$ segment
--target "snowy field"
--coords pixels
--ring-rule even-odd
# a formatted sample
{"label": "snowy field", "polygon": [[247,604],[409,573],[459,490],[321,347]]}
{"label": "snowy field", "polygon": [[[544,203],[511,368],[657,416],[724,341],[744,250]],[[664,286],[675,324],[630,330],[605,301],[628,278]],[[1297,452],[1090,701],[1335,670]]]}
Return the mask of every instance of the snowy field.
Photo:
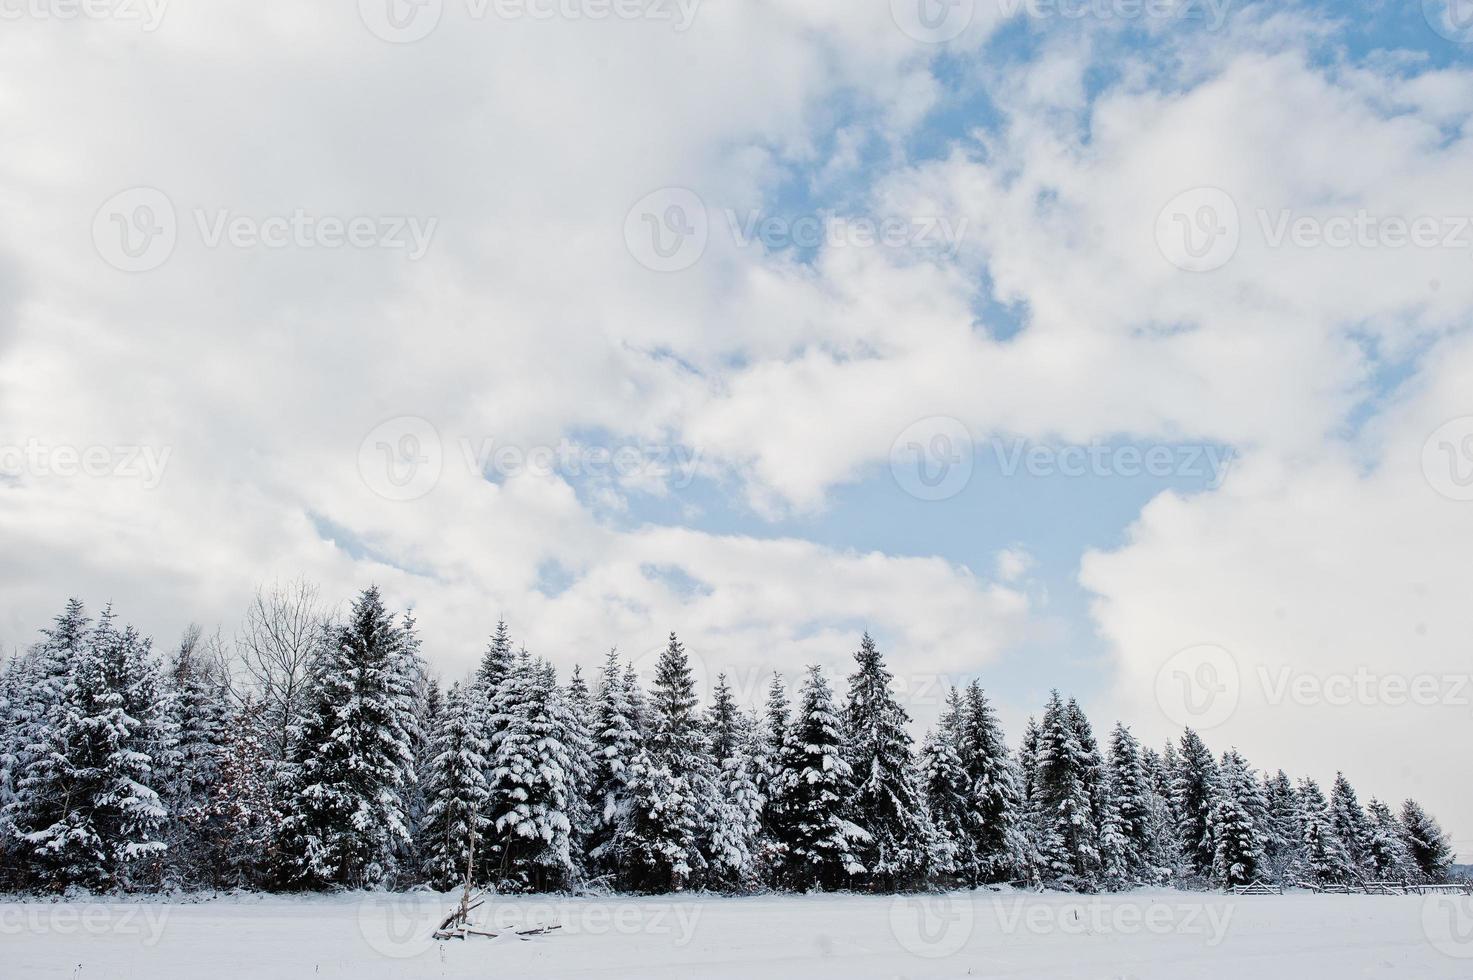
{"label": "snowy field", "polygon": [[1473,908],[1462,898],[1283,895],[1234,898],[1163,890],[1102,897],[976,893],[908,898],[848,895],[507,900],[481,912],[480,921],[490,929],[559,924],[564,928],[547,936],[434,943],[426,938],[452,899],[435,895],[353,895],[326,897],[236,897],[189,903],[0,903],[0,976],[9,978],[138,978],[144,980],[301,977],[384,978],[490,977],[507,978],[845,978],[998,977],[1127,980],[1383,978],[1393,980],[1473,977]]}

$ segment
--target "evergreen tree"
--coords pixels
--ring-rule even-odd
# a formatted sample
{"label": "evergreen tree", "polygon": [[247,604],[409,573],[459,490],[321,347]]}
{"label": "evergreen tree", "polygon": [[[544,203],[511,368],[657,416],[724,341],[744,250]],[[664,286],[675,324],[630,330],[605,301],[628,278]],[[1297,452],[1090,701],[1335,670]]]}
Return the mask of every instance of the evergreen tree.
{"label": "evergreen tree", "polygon": [[1211,822],[1215,841],[1213,879],[1221,888],[1251,883],[1259,877],[1265,859],[1264,836],[1260,825],[1255,824],[1254,814],[1266,814],[1267,809],[1259,792],[1257,778],[1236,750],[1225,753],[1219,775],[1218,791]]}
{"label": "evergreen tree", "polygon": [[721,814],[715,769],[698,711],[694,677],[684,648],[673,632],[656,666],[655,679],[647,704],[646,761],[638,767],[640,778],[634,783],[634,819],[631,831],[641,837],[631,853],[648,862],[634,873],[642,888],[661,887],[678,890],[698,881],[706,869],[706,856]]}
{"label": "evergreen tree", "polygon": [[591,793],[594,825],[589,847],[595,870],[622,878],[622,871],[616,858],[621,849],[620,838],[628,830],[631,813],[631,782],[634,764],[644,744],[636,723],[623,668],[618,659],[616,650],[610,649],[601,676],[595,711],[594,742],[594,767]]}
{"label": "evergreen tree", "polygon": [[1355,865],[1347,849],[1335,829],[1328,805],[1318,784],[1306,778],[1299,783],[1300,821],[1303,834],[1303,852],[1300,873],[1312,883],[1318,885],[1348,883],[1355,877]]}
{"label": "evergreen tree", "polygon": [[712,756],[717,762],[735,757],[740,736],[741,715],[733,694],[724,673],[719,675],[713,693],[713,701],[706,720]]}
{"label": "evergreen tree", "polygon": [[1049,839],[1050,818],[1045,811],[1039,779],[1042,732],[1036,718],[1029,716],[1017,755],[1017,770],[1019,774],[1021,793],[1022,830],[1028,849],[1029,861],[1027,874],[1035,883],[1052,874],[1049,870],[1045,852]]}
{"label": "evergreen tree", "polygon": [[1281,883],[1288,882],[1292,867],[1302,862],[1303,832],[1299,802],[1292,783],[1284,771],[1280,770],[1264,782],[1263,791],[1268,817],[1264,830],[1266,867],[1273,879]]}
{"label": "evergreen tree", "polygon": [[892,677],[871,637],[866,632],[855,655],[856,669],[850,676],[845,721],[849,765],[855,777],[853,808],[856,821],[868,834],[858,845],[857,858],[866,867],[870,882],[885,890],[911,886],[924,875],[937,844],[913,759],[911,738],[906,727],[910,718],[891,692]]}
{"label": "evergreen tree", "polygon": [[482,656],[476,675],[476,683],[481,689],[484,697],[489,701],[503,680],[513,667],[515,656],[508,626],[504,620],[500,620],[487,647]]}
{"label": "evergreen tree", "polygon": [[1358,800],[1357,795],[1342,772],[1337,772],[1330,799],[1330,813],[1332,826],[1344,844],[1357,871],[1362,874],[1371,874],[1374,863],[1369,852],[1371,835],[1370,823]]}
{"label": "evergreen tree", "polygon": [[1052,878],[1073,879],[1074,883],[1087,886],[1100,872],[1097,819],[1090,791],[1090,759],[1078,736],[1079,724],[1055,690],[1047,706],[1039,733],[1037,791],[1043,837],[1041,850],[1045,874]]}
{"label": "evergreen tree", "polygon": [[927,733],[920,754],[920,771],[927,802],[937,833],[933,870],[939,875],[949,877],[959,873],[963,868],[961,848],[963,840],[969,842],[970,798],[960,758],[943,733],[932,731]]}
{"label": "evergreen tree", "polygon": [[1217,796],[1218,775],[1217,767],[1211,753],[1196,733],[1188,727],[1182,737],[1171,789],[1172,805],[1177,817],[1179,834],[1184,855],[1193,874],[1206,877],[1212,873],[1216,849],[1211,827],[1211,812]]}
{"label": "evergreen tree", "polygon": [[171,684],[163,706],[170,747],[160,760],[164,767],[163,784],[166,804],[176,819],[169,841],[174,871],[188,881],[195,872],[211,872],[203,851],[206,845],[197,830],[202,824],[202,809],[210,804],[211,792],[219,779],[225,744],[225,730],[229,720],[226,686],[207,667],[197,647],[198,632],[192,630],[178,649],[169,673]]}
{"label": "evergreen tree", "polygon": [[494,760],[491,788],[494,833],[499,843],[497,880],[500,886],[540,891],[564,887],[573,881],[577,869],[572,852],[573,817],[578,774],[577,749],[569,742],[578,725],[550,663],[533,660],[523,652],[500,684],[493,712],[497,734],[491,746]]}
{"label": "evergreen tree", "polygon": [[859,848],[867,844],[867,833],[852,821],[853,775],[845,756],[841,723],[834,708],[831,691],[818,666],[809,667],[796,714],[788,726],[781,756],[775,803],[776,832],[784,852],[783,876],[787,884],[799,889],[835,889],[866,870],[857,857]]}
{"label": "evergreen tree", "polygon": [[386,882],[394,872],[396,855],[409,841],[404,793],[414,779],[412,741],[412,678],[405,674],[413,655],[376,587],[369,587],[355,601],[347,623],[332,630],[333,642],[312,668],[310,706],[297,740],[288,783],[280,851],[283,883],[297,888],[364,887]]}
{"label": "evergreen tree", "polygon": [[1386,804],[1374,798],[1366,805],[1370,834],[1367,850],[1369,861],[1369,870],[1375,879],[1380,881],[1413,882],[1418,876],[1415,862],[1406,844],[1401,825]]}
{"label": "evergreen tree", "polygon": [[[734,888],[748,888],[756,884],[760,865],[767,863],[762,839],[765,798],[759,786],[758,772],[763,763],[763,738],[752,730],[752,720],[738,713],[733,717],[730,729],[730,754],[719,758],[717,775],[718,807],[708,847],[711,866],[718,882]],[[719,729],[714,737],[718,745],[726,737]]]}
{"label": "evergreen tree", "polygon": [[487,812],[490,795],[484,778],[490,747],[484,736],[485,707],[478,683],[463,691],[458,684],[452,685],[438,719],[431,744],[431,761],[425,787],[428,805],[419,841],[426,879],[433,888],[447,891],[464,881],[472,848],[485,846],[490,823]]}
{"label": "evergreen tree", "polygon": [[1441,883],[1446,881],[1454,858],[1454,854],[1448,838],[1437,821],[1416,802],[1408,798],[1404,803],[1399,816],[1403,832],[1403,839],[1422,880],[1431,883]]}
{"label": "evergreen tree", "polygon": [[1151,880],[1156,876],[1146,867],[1146,856],[1151,849],[1151,797],[1153,790],[1143,762],[1139,743],[1124,725],[1118,723],[1112,731],[1108,760],[1108,785],[1119,825],[1120,845],[1127,878]]}
{"label": "evergreen tree", "polygon": [[598,828],[594,797],[594,783],[596,772],[594,727],[596,723],[591,694],[582,675],[581,666],[575,665],[567,688],[566,699],[570,722],[565,740],[571,757],[571,774],[569,816],[572,826],[572,850],[576,876],[586,878],[590,869],[586,856],[593,836]]}
{"label": "evergreen tree", "polygon": [[1029,863],[1029,846],[1022,822],[1023,802],[1019,776],[1010,754],[999,722],[979,683],[974,680],[967,687],[961,714],[960,756],[969,784],[972,810],[975,815],[973,851],[977,873],[982,880],[999,881],[1024,873]]}
{"label": "evergreen tree", "polygon": [[[117,630],[110,607],[88,631],[80,604],[73,601],[43,642],[38,706],[43,712],[30,728],[29,761],[17,785],[12,817],[24,853],[41,883],[60,888],[74,883],[96,889],[131,888],[159,881],[159,860],[167,848],[162,836],[167,813],[156,788],[158,758],[167,749],[158,668],[146,640],[129,627]],[[60,663],[66,663],[65,679],[58,688]]]}
{"label": "evergreen tree", "polygon": [[938,723],[938,729],[927,736],[921,754],[921,770],[928,804],[938,835],[937,867],[942,873],[960,875],[973,885],[978,879],[976,854],[977,820],[970,780],[957,747],[962,743],[962,704],[959,692],[954,686],[949,692],[947,706]]}

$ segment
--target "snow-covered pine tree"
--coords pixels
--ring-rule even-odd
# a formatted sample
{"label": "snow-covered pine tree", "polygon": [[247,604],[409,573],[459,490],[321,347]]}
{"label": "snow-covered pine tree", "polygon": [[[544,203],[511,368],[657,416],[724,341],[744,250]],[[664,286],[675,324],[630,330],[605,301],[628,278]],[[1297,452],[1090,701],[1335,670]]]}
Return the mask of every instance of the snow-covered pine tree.
{"label": "snow-covered pine tree", "polygon": [[1184,855],[1193,874],[1204,877],[1211,876],[1216,849],[1211,827],[1211,812],[1216,799],[1218,780],[1217,766],[1211,753],[1196,732],[1188,727],[1182,736],[1171,788],[1172,806],[1178,821],[1178,829]]}
{"label": "snow-covered pine tree", "polygon": [[45,715],[31,728],[30,762],[20,778],[13,818],[32,868],[42,883],[59,888],[74,884],[99,889],[124,889],[159,884],[166,810],[155,787],[158,756],[166,749],[158,666],[148,642],[130,626],[118,631],[109,607],[83,637],[76,634],[87,620],[75,600],[42,644],[50,664],[43,672],[43,682],[53,680],[57,656],[70,656],[65,684],[44,694]]}
{"label": "snow-covered pine tree", "polygon": [[787,728],[776,786],[776,833],[784,848],[783,883],[800,890],[837,888],[866,872],[857,855],[868,834],[852,820],[853,773],[845,759],[842,724],[836,712],[830,687],[817,666],[810,666],[795,714]]}
{"label": "snow-covered pine tree", "polygon": [[919,766],[923,789],[936,831],[936,841],[932,871],[933,880],[949,881],[960,873],[959,842],[965,839],[970,803],[965,774],[955,750],[942,733],[934,730],[926,732],[919,755]]}
{"label": "snow-covered pine tree", "polygon": [[195,876],[214,874],[205,854],[206,843],[199,833],[202,809],[209,804],[212,791],[219,779],[229,715],[228,693],[223,679],[216,676],[199,645],[199,628],[192,626],[176,651],[168,672],[168,689],[163,706],[171,750],[164,755],[164,800],[174,819],[169,833],[170,861],[174,874],[186,883],[195,882]]}
{"label": "snow-covered pine tree", "polygon": [[493,774],[490,783],[494,835],[499,844],[496,879],[500,887],[540,891],[561,889],[573,882],[577,869],[571,850],[573,829],[571,813],[577,777],[576,747],[569,745],[578,725],[550,662],[533,660],[523,652],[501,682],[493,712],[497,734],[492,744]]}
{"label": "snow-covered pine tree", "polygon": [[571,759],[571,771],[569,815],[572,826],[571,843],[576,878],[586,879],[590,870],[588,859],[589,844],[597,824],[593,792],[595,769],[594,713],[591,695],[579,665],[575,665],[569,680],[565,698],[571,722],[566,740]]}
{"label": "snow-covered pine tree", "polygon": [[1224,888],[1253,882],[1261,876],[1265,859],[1264,836],[1261,826],[1255,823],[1255,814],[1266,815],[1267,809],[1261,796],[1257,778],[1240,754],[1231,749],[1224,754],[1219,772],[1218,789],[1212,813],[1211,824],[1215,843],[1212,876],[1215,883]]}
{"label": "snow-covered pine tree", "polygon": [[425,783],[427,808],[417,847],[424,863],[423,873],[431,887],[447,891],[464,882],[472,846],[484,847],[490,822],[487,814],[489,794],[484,775],[490,748],[484,737],[485,706],[480,686],[475,683],[464,689],[453,683],[441,709],[431,743],[430,762]]}
{"label": "snow-covered pine tree", "polygon": [[758,787],[757,772],[763,761],[764,745],[760,733],[752,733],[753,719],[738,712],[732,720],[729,731],[713,730],[713,745],[730,743],[730,754],[719,758],[716,776],[719,804],[707,847],[714,883],[737,889],[748,889],[756,884],[768,858],[762,840],[764,797]]}
{"label": "snow-covered pine tree", "polygon": [[332,630],[332,641],[313,666],[308,710],[298,737],[287,785],[280,852],[282,884],[296,888],[366,887],[386,882],[394,872],[395,856],[408,841],[405,792],[414,777],[411,742],[412,688],[405,671],[414,658],[376,586],[360,593],[346,623]]}
{"label": "snow-covered pine tree", "polygon": [[890,686],[893,680],[871,636],[866,632],[855,655],[856,669],[848,678],[849,687],[844,719],[848,763],[854,775],[853,815],[856,822],[867,831],[867,838],[857,843],[856,859],[865,866],[867,882],[884,891],[912,887],[923,879],[934,856],[936,837],[923,794],[907,727],[910,717],[894,696]]}
{"label": "snow-covered pine tree", "polygon": [[759,854],[763,804],[759,769],[765,762],[765,755],[752,752],[754,740],[749,738],[747,717],[740,711],[725,674],[720,674],[713,692],[713,701],[705,721],[719,795],[719,812],[711,822],[711,835],[708,847],[710,865],[719,883],[732,887],[748,887],[754,882]]}
{"label": "snow-covered pine tree", "polygon": [[740,736],[741,713],[724,672],[718,675],[713,692],[713,699],[705,720],[712,758],[718,762],[735,756]]}
{"label": "snow-covered pine tree", "polygon": [[1274,775],[1266,778],[1261,789],[1267,809],[1267,820],[1264,828],[1266,873],[1276,882],[1285,883],[1289,882],[1291,869],[1300,862],[1303,843],[1303,828],[1300,821],[1300,805],[1291,780],[1283,770],[1279,770]]}
{"label": "snow-covered pine tree", "polygon": [[1434,817],[1428,813],[1416,801],[1409,799],[1404,802],[1399,815],[1404,840],[1422,880],[1431,883],[1441,883],[1446,881],[1455,856],[1448,836]]}
{"label": "snow-covered pine tree", "polygon": [[752,733],[755,787],[763,799],[760,837],[761,843],[758,872],[767,884],[776,887],[782,879],[782,866],[786,851],[778,830],[777,809],[780,805],[781,756],[791,709],[782,676],[774,672],[769,685],[765,703],[760,716],[756,718]]}
{"label": "snow-covered pine tree", "polygon": [[605,660],[594,709],[594,765],[591,795],[594,827],[587,846],[593,872],[613,875],[622,882],[624,875],[617,859],[621,846],[619,839],[626,831],[630,820],[632,768],[643,744],[630,701],[625,672],[615,650],[611,648]]}
{"label": "snow-covered pine tree", "polygon": [[26,680],[21,669],[23,662],[19,657],[11,657],[0,668],[0,891],[18,887],[19,860],[14,854],[15,837],[8,810],[15,799],[15,784],[19,759],[18,744],[20,701]]}
{"label": "snow-covered pine tree", "polygon": [[960,759],[967,776],[975,820],[973,838],[977,873],[981,881],[1001,881],[1026,874],[1030,859],[1030,849],[1022,819],[1022,797],[1019,774],[1008,749],[1000,723],[979,682],[973,679],[967,687],[961,714]]}
{"label": "snow-covered pine tree", "polygon": [[395,849],[395,871],[405,870],[414,875],[422,864],[414,845],[428,805],[418,778],[432,739],[433,723],[429,718],[428,692],[429,680],[424,662],[420,654],[421,642],[412,607],[403,615],[400,626],[400,643],[392,661],[391,686],[402,733],[410,751],[409,763],[404,766],[402,796],[406,837]]}
{"label": "snow-covered pine tree", "polygon": [[1098,847],[1100,863],[1098,879],[1101,885],[1110,890],[1117,890],[1127,887],[1134,879],[1131,867],[1131,846],[1125,835],[1125,829],[1118,802],[1110,791],[1107,784],[1103,797],[1099,821]]}
{"label": "snow-covered pine tree", "polygon": [[923,744],[920,765],[927,801],[938,835],[937,872],[944,876],[956,876],[974,886],[977,882],[976,841],[976,818],[970,782],[958,749],[962,741],[961,727],[962,707],[960,692],[953,686],[948,695],[947,706],[938,722],[937,729],[928,734]]}
{"label": "snow-covered pine tree", "polygon": [[1040,757],[1042,746],[1042,732],[1036,718],[1030,716],[1026,724],[1024,734],[1017,753],[1016,764],[1020,785],[1020,801],[1022,832],[1028,848],[1029,861],[1027,871],[1028,876],[1035,884],[1053,873],[1048,868],[1045,852],[1049,838],[1049,818],[1045,811],[1039,783]]}
{"label": "snow-covered pine tree", "polygon": [[1302,864],[1296,870],[1298,875],[1313,884],[1348,883],[1356,876],[1356,866],[1334,827],[1328,804],[1321,789],[1314,780],[1306,778],[1299,783],[1298,792],[1303,842]]}
{"label": "snow-covered pine tree", "polygon": [[1140,744],[1125,725],[1118,723],[1112,731],[1108,755],[1108,787],[1118,820],[1127,879],[1154,881],[1157,874],[1146,866],[1146,856],[1151,849],[1151,786],[1142,757]]}
{"label": "snow-covered pine tree", "polygon": [[1387,805],[1378,799],[1372,798],[1366,806],[1370,832],[1368,845],[1369,869],[1376,881],[1412,882],[1418,878],[1415,862],[1406,844],[1400,824]]}
{"label": "snow-covered pine tree", "polygon": [[694,679],[686,652],[673,632],[657,663],[655,680],[646,705],[645,758],[636,767],[638,777],[632,784],[631,840],[623,851],[639,865],[628,868],[629,876],[640,890],[679,890],[699,882],[707,863],[701,847],[709,843],[718,814],[715,773],[697,706]]}
{"label": "snow-covered pine tree", "polygon": [[1373,872],[1373,862],[1369,853],[1371,830],[1370,824],[1356,793],[1343,772],[1337,772],[1330,799],[1330,811],[1331,823],[1347,850],[1358,874],[1369,877]]}
{"label": "snow-covered pine tree", "polygon": [[490,700],[503,679],[510,671],[514,663],[515,657],[508,626],[504,620],[499,620],[478,667],[476,677],[476,683],[482,690],[484,699]]}
{"label": "snow-covered pine tree", "polygon": [[1056,691],[1052,691],[1040,729],[1038,755],[1038,799],[1044,837],[1041,850],[1045,877],[1064,880],[1078,887],[1090,887],[1099,875],[1098,826],[1090,790],[1090,759],[1078,739],[1079,724]]}

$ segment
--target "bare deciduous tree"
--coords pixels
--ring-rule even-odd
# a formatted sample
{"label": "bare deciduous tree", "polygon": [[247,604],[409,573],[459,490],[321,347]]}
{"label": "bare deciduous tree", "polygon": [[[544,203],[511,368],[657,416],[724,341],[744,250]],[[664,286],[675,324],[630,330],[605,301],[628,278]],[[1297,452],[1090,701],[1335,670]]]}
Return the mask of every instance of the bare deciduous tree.
{"label": "bare deciduous tree", "polygon": [[300,579],[259,588],[244,618],[236,644],[239,660],[255,696],[262,707],[266,729],[265,747],[274,761],[286,760],[291,750],[292,730],[303,710],[311,663],[324,644],[330,616],[316,585]]}

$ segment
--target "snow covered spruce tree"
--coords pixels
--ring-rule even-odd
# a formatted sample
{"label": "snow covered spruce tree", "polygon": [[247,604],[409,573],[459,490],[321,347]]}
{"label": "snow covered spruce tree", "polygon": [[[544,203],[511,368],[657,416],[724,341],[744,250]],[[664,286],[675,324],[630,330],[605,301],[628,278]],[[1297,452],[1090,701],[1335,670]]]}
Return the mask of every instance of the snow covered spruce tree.
{"label": "snow covered spruce tree", "polygon": [[1172,802],[1178,823],[1178,833],[1190,873],[1204,878],[1211,876],[1216,849],[1211,826],[1212,809],[1216,799],[1219,775],[1213,756],[1196,732],[1189,728],[1183,733],[1172,779]]}
{"label": "snow covered spruce tree", "polygon": [[758,785],[757,769],[761,758],[754,750],[754,741],[749,735],[750,719],[740,711],[724,674],[719,676],[706,722],[717,790],[707,849],[712,878],[711,885],[739,889],[755,885],[761,846],[762,815],[764,800]]}
{"label": "snow covered spruce tree", "polygon": [[1078,736],[1078,722],[1055,690],[1047,706],[1039,732],[1037,784],[1038,807],[1044,836],[1041,848],[1044,878],[1061,881],[1074,888],[1090,888],[1100,870],[1097,818],[1090,793],[1091,761]]}
{"label": "snow covered spruce tree", "polygon": [[487,842],[489,791],[484,777],[490,748],[484,736],[486,710],[480,686],[473,684],[464,689],[454,683],[444,701],[431,742],[431,759],[425,786],[427,809],[418,844],[425,877],[431,886],[445,891],[464,881],[473,846],[479,848]]}
{"label": "snow covered spruce tree", "polygon": [[1159,881],[1159,871],[1150,864],[1153,831],[1151,808],[1152,789],[1142,757],[1140,744],[1125,725],[1117,723],[1111,734],[1107,765],[1108,790],[1113,803],[1121,841],[1119,845],[1125,868],[1125,879],[1155,883]]}
{"label": "snow covered spruce tree", "polygon": [[866,869],[866,879],[871,886],[884,891],[914,887],[922,881],[935,856],[936,838],[913,758],[911,737],[907,731],[908,715],[890,690],[893,679],[870,635],[866,632],[855,655],[856,669],[850,676],[844,720],[848,762],[854,777],[853,811],[855,822],[867,832],[866,838],[858,843],[856,856]]}
{"label": "snow covered spruce tree", "polygon": [[73,600],[40,645],[34,722],[29,728],[26,764],[18,781],[10,814],[31,879],[45,886],[60,888],[75,884],[95,889],[131,889],[159,884],[167,813],[158,793],[158,760],[171,750],[161,706],[159,668],[147,641],[131,627],[118,630],[109,607],[91,628],[80,603]]}
{"label": "snow covered spruce tree", "polygon": [[1387,805],[1374,797],[1367,805],[1367,813],[1370,835],[1367,850],[1369,871],[1377,881],[1414,882],[1419,876],[1415,862],[1407,845],[1400,824]]}
{"label": "snow covered spruce tree", "polygon": [[676,891],[700,883],[708,865],[702,847],[710,841],[713,822],[718,815],[715,773],[697,706],[694,679],[686,652],[673,632],[657,664],[655,680],[648,699],[645,747],[636,762],[631,787],[631,818],[623,852],[631,886],[644,891]]}
{"label": "snow covered spruce tree", "polygon": [[1219,772],[1218,791],[1211,818],[1214,841],[1213,882],[1223,888],[1250,883],[1261,877],[1265,860],[1265,837],[1262,828],[1267,807],[1260,793],[1257,777],[1235,749],[1224,754]]}
{"label": "snow covered spruce tree", "polygon": [[1331,823],[1347,850],[1356,873],[1363,877],[1371,874],[1374,865],[1369,853],[1371,832],[1370,824],[1354,790],[1343,772],[1337,772],[1331,793],[1330,804]]}
{"label": "snow covered spruce tree", "polygon": [[1413,800],[1409,799],[1404,802],[1399,817],[1405,842],[1422,880],[1431,883],[1441,883],[1446,881],[1454,858],[1454,854],[1448,837],[1437,821]]}
{"label": "snow covered spruce tree", "polygon": [[794,714],[787,728],[774,787],[774,826],[785,855],[781,875],[782,884],[799,890],[834,889],[847,884],[866,871],[857,854],[867,843],[868,833],[853,822],[853,773],[846,759],[842,725],[835,709],[830,687],[817,666],[810,666]]}
{"label": "snow covered spruce tree", "polygon": [[975,831],[976,815],[972,802],[971,784],[957,748],[961,741],[961,695],[954,687],[949,691],[947,707],[939,720],[937,729],[927,734],[921,750],[920,763],[923,785],[937,835],[937,848],[934,871],[945,879],[955,877],[974,885],[977,879],[975,853]]}
{"label": "snow covered spruce tree", "polygon": [[1329,806],[1318,784],[1310,778],[1302,779],[1298,787],[1303,844],[1301,864],[1296,870],[1298,878],[1310,884],[1320,885],[1349,883],[1356,877],[1356,867],[1347,849],[1335,829]]}
{"label": "snow covered spruce tree", "polygon": [[1264,781],[1262,790],[1267,810],[1267,822],[1264,828],[1266,873],[1277,883],[1286,884],[1290,882],[1292,869],[1302,864],[1303,831],[1299,801],[1292,782],[1282,769]]}
{"label": "snow covered spruce tree", "polygon": [[493,838],[498,844],[495,880],[501,888],[537,891],[563,888],[574,882],[577,867],[572,850],[573,821],[579,764],[572,741],[578,724],[549,662],[533,659],[523,651],[501,681],[493,706],[492,773],[490,785]]}
{"label": "snow covered spruce tree", "polygon": [[415,777],[411,744],[412,698],[417,679],[407,673],[414,666],[401,629],[385,607],[377,587],[369,587],[355,600],[347,622],[332,631],[332,642],[312,668],[309,707],[298,737],[289,776],[280,849],[280,879],[289,888],[370,887],[391,880],[397,855],[409,840],[404,792]]}
{"label": "snow covered spruce tree", "polygon": [[1022,821],[1022,797],[1019,774],[1010,755],[1000,723],[979,682],[973,680],[968,685],[961,711],[959,754],[968,782],[971,808],[974,815],[972,852],[976,875],[980,881],[1000,881],[1027,875],[1033,858]]}
{"label": "snow covered spruce tree", "polygon": [[163,713],[172,746],[164,761],[163,787],[166,804],[173,818],[169,832],[170,862],[173,874],[187,884],[204,880],[197,877],[213,872],[206,855],[207,845],[201,833],[212,790],[219,780],[229,718],[229,695],[223,679],[217,676],[200,645],[201,630],[191,626],[180,643],[169,670]]}
{"label": "snow covered spruce tree", "polygon": [[605,661],[594,706],[594,747],[591,798],[593,825],[588,844],[591,874],[612,875],[621,882],[624,876],[618,857],[631,820],[631,782],[634,764],[644,744],[631,702],[627,676],[615,650],[611,648]]}

